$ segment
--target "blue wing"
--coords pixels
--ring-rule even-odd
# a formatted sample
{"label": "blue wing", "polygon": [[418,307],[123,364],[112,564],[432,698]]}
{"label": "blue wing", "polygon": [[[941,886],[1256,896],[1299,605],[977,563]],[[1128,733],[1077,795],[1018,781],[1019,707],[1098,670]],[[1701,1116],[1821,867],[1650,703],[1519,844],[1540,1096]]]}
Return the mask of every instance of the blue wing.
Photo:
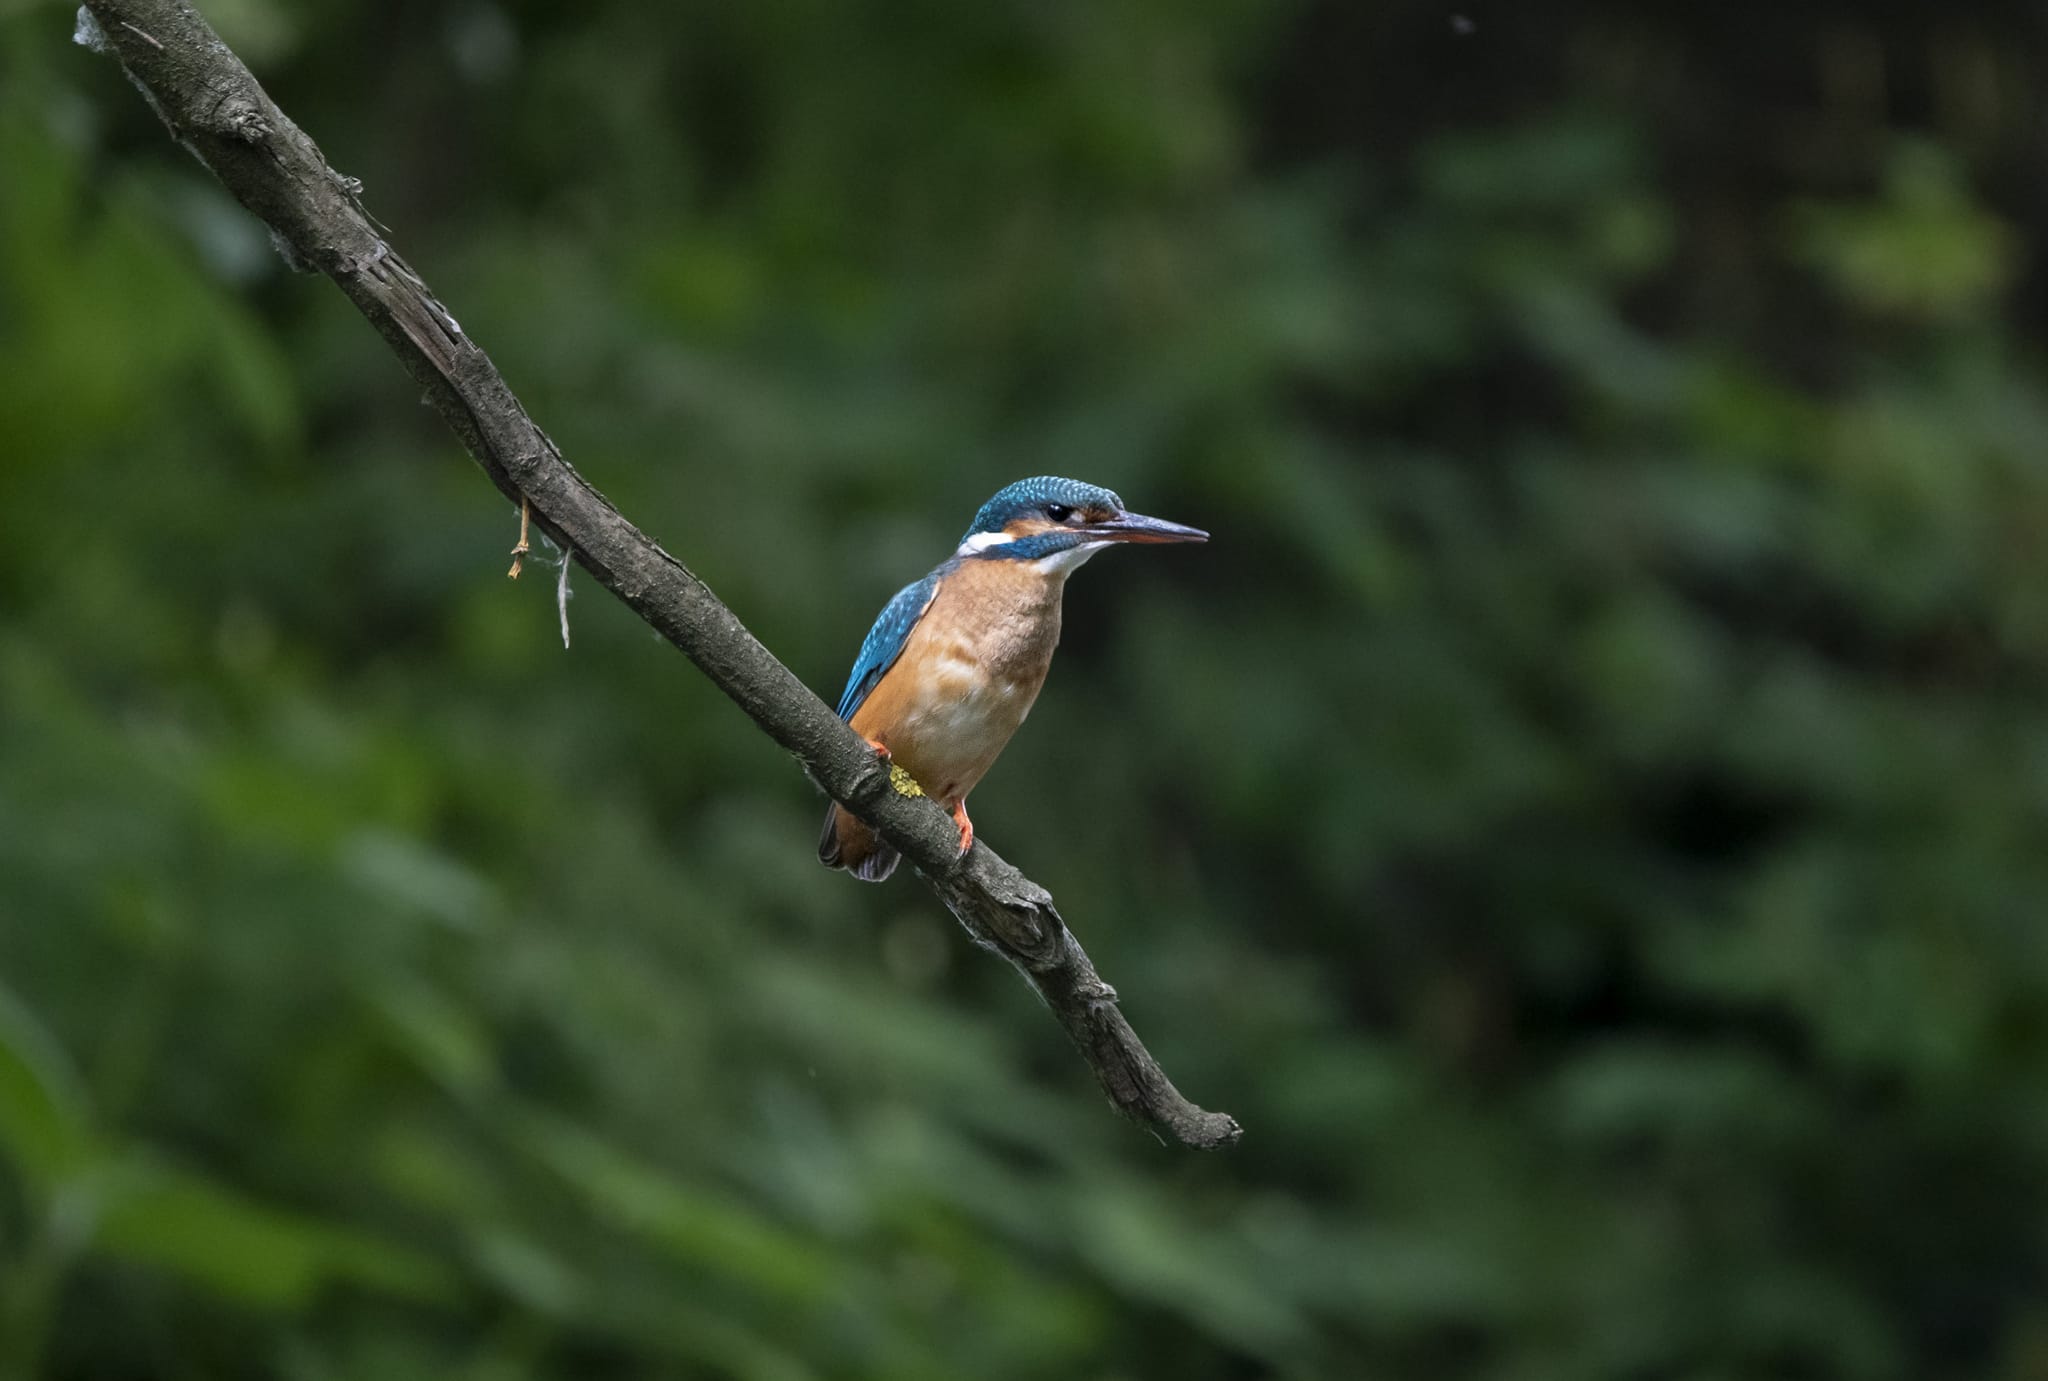
{"label": "blue wing", "polygon": [[912,631],[930,606],[938,590],[945,567],[941,567],[920,581],[904,588],[886,606],[865,638],[836,711],[842,719],[850,720],[882,677],[898,658]]}

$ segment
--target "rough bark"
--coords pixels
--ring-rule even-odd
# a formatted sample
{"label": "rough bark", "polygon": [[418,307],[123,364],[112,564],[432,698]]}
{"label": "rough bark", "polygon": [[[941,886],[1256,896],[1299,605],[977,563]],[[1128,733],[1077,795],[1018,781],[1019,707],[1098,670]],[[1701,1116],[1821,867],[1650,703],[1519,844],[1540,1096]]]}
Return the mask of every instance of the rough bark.
{"label": "rough bark", "polygon": [[487,476],[510,501],[529,500],[535,521],[589,573],[687,656],[763,730],[799,760],[823,789],[875,826],[909,860],[977,942],[1008,960],[1041,995],[1118,1110],[1194,1148],[1225,1147],[1241,1135],[1233,1118],[1197,1107],[1181,1096],[1138,1039],[1047,893],[981,843],[957,858],[957,834],[947,816],[928,800],[898,795],[867,747],[745,628],[702,582],[625,518],[569,464],[527,413],[491,362],[392,247],[362,205],[360,184],[337,173],[194,9],[182,0],[87,0],[79,14],[79,42],[113,55],[177,140],[200,160],[238,201],[268,224],[287,257],[332,279],[378,331]]}

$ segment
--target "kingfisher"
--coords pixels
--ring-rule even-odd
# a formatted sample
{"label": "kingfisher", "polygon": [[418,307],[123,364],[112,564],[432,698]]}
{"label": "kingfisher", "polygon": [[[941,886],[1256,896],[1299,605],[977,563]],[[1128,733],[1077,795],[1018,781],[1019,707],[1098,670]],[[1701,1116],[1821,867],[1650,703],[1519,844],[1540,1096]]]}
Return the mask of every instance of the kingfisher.
{"label": "kingfisher", "polygon": [[[1200,529],[1129,512],[1116,492],[1063,477],[1039,476],[1011,483],[984,503],[954,553],[923,579],[904,588],[883,609],[862,644],[836,711],[894,769],[898,768],[953,817],[963,856],[975,839],[965,802],[1024,720],[1042,687],[1060,633],[1062,593],[1070,574],[1110,544],[1204,542],[1209,535]],[[893,873],[900,855],[860,818],[834,802],[826,814],[818,850],[820,861],[867,881],[881,882]]]}

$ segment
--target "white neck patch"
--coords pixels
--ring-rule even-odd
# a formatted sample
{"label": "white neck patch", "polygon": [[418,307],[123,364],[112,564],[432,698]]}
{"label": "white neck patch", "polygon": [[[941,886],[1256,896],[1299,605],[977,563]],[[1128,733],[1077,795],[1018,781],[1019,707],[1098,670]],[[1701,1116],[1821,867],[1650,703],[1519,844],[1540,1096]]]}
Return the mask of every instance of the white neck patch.
{"label": "white neck patch", "polygon": [[964,557],[980,554],[994,547],[1008,544],[1016,539],[1010,534],[1002,531],[969,534],[956,550],[956,555]]}

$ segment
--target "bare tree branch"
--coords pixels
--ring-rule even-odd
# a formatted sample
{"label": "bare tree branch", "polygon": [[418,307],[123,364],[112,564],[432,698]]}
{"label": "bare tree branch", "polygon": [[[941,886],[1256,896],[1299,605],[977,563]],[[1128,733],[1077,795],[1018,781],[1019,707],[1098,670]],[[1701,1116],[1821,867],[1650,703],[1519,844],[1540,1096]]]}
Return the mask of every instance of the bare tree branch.
{"label": "bare tree branch", "polygon": [[361,205],[359,184],[333,171],[315,144],[272,102],[241,61],[184,0],[87,0],[79,15],[79,41],[112,54],[172,132],[242,204],[266,222],[291,257],[331,278],[378,331],[497,488],[512,502],[530,501],[534,521],[608,589],[687,656],[830,794],[872,824],[911,861],[975,941],[1011,962],[1040,993],[1119,1111],[1197,1148],[1216,1148],[1236,1141],[1241,1130],[1229,1115],[1202,1110],[1181,1096],[1124,1020],[1115,999],[1043,890],[981,843],[957,859],[957,831],[937,805],[899,795],[863,742],[767,650],[694,575],[629,522],[563,459],[479,348],[387,242]]}

